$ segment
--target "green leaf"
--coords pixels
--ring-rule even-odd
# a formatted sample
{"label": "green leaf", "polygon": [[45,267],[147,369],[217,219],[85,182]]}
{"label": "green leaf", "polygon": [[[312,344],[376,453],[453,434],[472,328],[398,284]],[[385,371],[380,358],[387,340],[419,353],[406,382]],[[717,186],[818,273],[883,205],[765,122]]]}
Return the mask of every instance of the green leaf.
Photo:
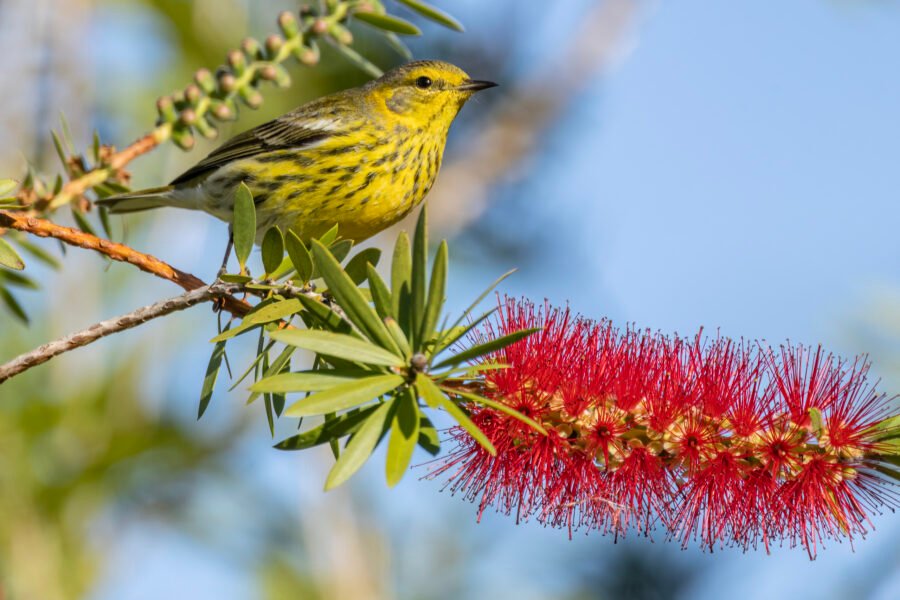
{"label": "green leaf", "polygon": [[411,317],[409,309],[410,284],[412,269],[412,261],[410,253],[410,242],[407,234],[404,230],[398,235],[395,245],[392,260],[391,282],[392,314],[407,334],[411,333],[410,321]]}
{"label": "green leaf", "polygon": [[55,257],[38,245],[31,242],[25,239],[21,239],[17,241],[19,246],[29,254],[42,262],[55,269],[60,268],[61,264]]}
{"label": "green leaf", "polygon": [[325,486],[326,491],[333,489],[348,480],[368,459],[380,440],[393,406],[393,400],[383,404],[367,419],[353,436],[327,476]]}
{"label": "green leaf", "polygon": [[266,393],[312,392],[325,390],[372,375],[373,372],[360,369],[351,370],[343,369],[322,369],[278,374],[261,379],[250,387],[250,391]]}
{"label": "green leaf", "polygon": [[417,350],[421,349],[422,341],[418,336],[422,328],[426,296],[428,243],[427,238],[427,211],[424,205],[420,212],[413,238],[412,260],[411,295],[411,306],[412,312],[410,337],[412,342],[412,347]]}
{"label": "green leaf", "polygon": [[440,451],[440,436],[430,420],[425,415],[421,415],[420,420],[418,445],[432,456],[437,456]]}
{"label": "green leaf", "polygon": [[274,273],[280,266],[284,257],[284,239],[280,230],[276,225],[268,229],[265,233],[261,247],[261,256],[265,273],[268,274]]}
{"label": "green leaf", "polygon": [[271,333],[270,337],[275,340],[289,345],[315,352],[319,354],[361,363],[385,366],[404,366],[404,360],[396,355],[381,348],[369,342],[355,338],[349,335],[324,331],[308,330],[283,330]]}
{"label": "green leaf", "polygon": [[351,411],[327,421],[321,425],[286,439],[274,446],[276,449],[288,451],[301,450],[327,443],[356,431],[381,405],[376,405],[355,411]]}
{"label": "green leaf", "polygon": [[352,240],[341,240],[327,247],[328,247],[329,251],[338,263],[341,263],[348,255],[353,246]]}
{"label": "green leaf", "polygon": [[496,449],[487,437],[471,420],[462,408],[448,398],[444,394],[427,376],[420,375],[416,378],[415,385],[417,390],[429,406],[444,408],[457,423],[462,427],[481,445],[493,456],[496,456]]}
{"label": "green leaf", "polygon": [[453,324],[450,329],[452,329],[460,325],[471,313],[487,296],[492,291],[503,281],[515,272],[515,268],[502,275],[480,294],[478,298],[465,310]]}
{"label": "green leaf", "polygon": [[317,239],[321,243],[326,247],[330,247],[334,244],[338,237],[339,227],[337,224],[334,224],[328,231]]}
{"label": "green leaf", "polygon": [[532,328],[515,332],[472,347],[454,355],[434,366],[433,369],[439,369],[447,366],[456,365],[466,361],[474,359],[489,353],[494,352],[521,340],[534,333],[541,330],[541,328]]}
{"label": "green leaf", "polygon": [[93,235],[97,235],[93,227],[84,215],[83,213],[73,207],[72,210],[72,215],[79,229],[87,233]]}
{"label": "green leaf", "polygon": [[483,397],[479,395],[441,386],[442,390],[448,393],[458,395],[470,401],[487,406],[512,417],[531,427],[543,435],[547,435],[547,431],[542,425],[518,411],[502,403]]}
{"label": "green leaf", "polygon": [[366,264],[366,276],[369,282],[369,288],[377,314],[383,320],[388,317],[394,316],[391,295],[391,293],[386,284],[377,271],[371,264]]}
{"label": "green leaf", "polygon": [[467,335],[493,314],[497,309],[495,308],[482,315],[477,319],[473,321],[466,326],[458,326],[443,331],[439,342],[435,344],[433,352],[436,355],[454,344],[460,339]]}
{"label": "green leaf", "polygon": [[465,31],[463,25],[455,18],[443,11],[420,0],[397,0],[424,17],[456,31],[461,32]]}
{"label": "green leaf", "polygon": [[372,266],[377,266],[381,255],[381,250],[377,248],[367,248],[358,253],[345,265],[344,270],[353,282],[358,286],[366,280],[368,275],[367,267]]}
{"label": "green leaf", "polygon": [[[225,352],[225,348],[227,341],[223,340],[215,344],[209,360],[205,377],[202,386],[200,397],[198,412],[198,420],[203,416],[211,400],[217,378]],[[226,332],[228,328],[226,325]]]}
{"label": "green leaf", "polygon": [[356,51],[348,46],[338,43],[330,38],[326,38],[330,45],[352,63],[359,68],[373,77],[377,78],[383,75],[383,71]]}
{"label": "green leaf", "polygon": [[14,190],[18,186],[18,182],[14,180],[10,179],[0,179],[0,197],[5,196]]}
{"label": "green leaf", "polygon": [[285,241],[287,252],[294,267],[297,272],[298,280],[303,283],[308,282],[312,276],[313,270],[313,265],[312,258],[306,246],[300,239],[293,230],[289,230]]}
{"label": "green leaf", "polygon": [[442,241],[440,245],[433,265],[428,295],[424,310],[422,325],[419,335],[419,340],[424,343],[432,339],[445,301],[445,294],[447,278],[448,248],[446,241]]}
{"label": "green leaf", "polygon": [[413,354],[407,338],[395,319],[389,317],[384,319],[384,323],[393,339],[396,343],[404,357],[407,361]]}
{"label": "green leaf", "polygon": [[229,283],[244,284],[249,282],[253,280],[253,278],[249,276],[245,275],[231,274],[222,274],[219,278],[222,282]]}
{"label": "green leaf", "polygon": [[22,270],[25,268],[25,264],[15,249],[0,236],[0,266],[2,266],[17,270]]}
{"label": "green leaf", "polygon": [[6,287],[0,286],[0,298],[10,311],[25,324],[29,324],[29,318],[19,302],[17,300],[9,291]]}
{"label": "green leaf", "polygon": [[[290,369],[290,359],[296,348],[287,345],[279,355],[263,373],[262,378],[270,377],[280,373],[286,369]],[[253,392],[248,398],[247,403],[248,405],[255,401],[259,396],[261,392]],[[265,355],[267,356],[273,342],[272,342],[265,348]],[[283,403],[278,412],[279,416],[283,408]]]}
{"label": "green leaf", "polygon": [[[298,298],[306,309],[306,313],[301,313],[308,326],[317,325],[334,332],[352,335],[362,340],[363,336],[358,332],[352,326],[343,316],[339,314],[323,302],[306,296],[299,296]],[[311,316],[315,321],[308,320]]]}
{"label": "green leaf", "polygon": [[109,211],[107,207],[103,206],[99,206],[97,213],[99,218],[105,234],[108,238],[112,238],[113,236],[111,225],[109,217]]}
{"label": "green leaf", "polygon": [[389,45],[406,60],[409,61],[413,59],[413,55],[410,49],[393,33],[386,33],[385,38]]}
{"label": "green leaf", "polygon": [[404,383],[404,378],[398,375],[378,375],[370,377],[360,378],[344,384],[338,385],[299,400],[284,411],[287,416],[296,417],[325,414],[331,412],[337,412],[355,407],[361,404],[369,402],[383,395],[396,389]]}
{"label": "green leaf", "polygon": [[280,320],[292,316],[301,310],[302,306],[301,301],[297,298],[283,300],[277,300],[264,304],[257,305],[252,312],[248,313],[237,327],[224,331],[210,340],[213,344],[225,340],[230,339],[252,328],[262,324]]}
{"label": "green leaf", "polygon": [[40,286],[33,280],[27,276],[15,271],[5,270],[0,269],[0,281],[4,281],[10,285],[27,289],[37,290]]}
{"label": "green leaf", "polygon": [[395,400],[396,408],[394,412],[386,459],[386,477],[388,486],[393,487],[402,479],[409,466],[415,448],[419,438],[419,420],[420,412],[415,394],[408,388],[404,393]]}
{"label": "green leaf", "polygon": [[814,431],[814,432],[818,433],[822,431],[823,427],[823,418],[820,409],[814,407],[808,408],[808,413],[810,417],[811,425]]}
{"label": "green leaf", "polygon": [[235,254],[240,266],[241,272],[245,272],[246,262],[252,250],[256,235],[257,223],[253,196],[246,184],[242,182],[237,188],[234,195],[232,230]]}
{"label": "green leaf", "polygon": [[368,12],[355,12],[354,17],[360,21],[382,30],[403,35],[412,35],[417,36],[422,34],[421,30],[413,24],[403,19],[391,15]]}
{"label": "green leaf", "polygon": [[313,240],[312,245],[314,258],[330,293],[344,311],[348,319],[370,338],[383,348],[388,348],[394,351],[399,351],[376,313],[367,300],[331,254],[321,243]]}

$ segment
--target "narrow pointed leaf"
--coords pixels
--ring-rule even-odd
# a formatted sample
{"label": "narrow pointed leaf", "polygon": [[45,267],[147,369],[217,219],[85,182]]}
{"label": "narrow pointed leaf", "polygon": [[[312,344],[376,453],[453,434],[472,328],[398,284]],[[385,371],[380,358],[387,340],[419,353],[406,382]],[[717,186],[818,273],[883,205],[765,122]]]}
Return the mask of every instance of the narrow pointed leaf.
{"label": "narrow pointed leaf", "polygon": [[353,242],[349,240],[341,240],[327,247],[328,247],[329,251],[338,263],[341,263],[349,254],[353,246]]}
{"label": "narrow pointed leaf", "polygon": [[261,256],[265,273],[270,274],[274,273],[280,266],[284,257],[284,239],[278,227],[270,227],[266,232],[261,247]]}
{"label": "narrow pointed leaf", "polygon": [[433,369],[439,369],[447,366],[459,364],[463,362],[477,358],[486,354],[494,352],[514,343],[540,330],[540,328],[532,328],[515,332],[472,347],[454,355],[434,366]]}
{"label": "narrow pointed leaf", "polygon": [[398,324],[397,321],[390,317],[384,319],[384,323],[395,342],[399,348],[404,358],[408,360],[412,355],[412,351],[408,340],[404,333]]}
{"label": "narrow pointed leaf", "polygon": [[[295,349],[293,346],[286,346],[275,360],[263,373],[262,378],[271,377],[285,370],[290,368],[290,359]],[[247,403],[248,405],[254,402],[259,396],[261,392],[253,392],[248,398]],[[272,344],[270,341],[270,346],[267,346],[265,351],[267,354]],[[278,411],[280,417],[281,410]],[[282,403],[281,409],[284,408]]]}
{"label": "narrow pointed leaf", "polygon": [[234,195],[234,209],[232,227],[234,250],[242,272],[244,273],[246,262],[251,253],[256,235],[256,220],[255,207],[252,194],[246,184],[242,182],[237,188]]}
{"label": "narrow pointed leaf", "polygon": [[322,369],[278,374],[263,378],[258,381],[249,388],[251,391],[269,393],[312,392],[325,390],[363,378],[371,376],[374,372],[365,370]]}
{"label": "narrow pointed leaf", "polygon": [[424,343],[432,339],[444,304],[447,277],[448,247],[446,241],[442,241],[434,261],[428,295],[424,308],[424,314],[419,339]]}
{"label": "narrow pointed leaf", "polygon": [[444,408],[457,423],[462,427],[481,445],[494,457],[496,453],[496,449],[484,433],[473,423],[464,410],[451,400],[426,376],[418,376],[415,385],[419,393],[429,405]]}
{"label": "narrow pointed leaf", "polygon": [[14,180],[10,179],[0,179],[0,197],[3,197],[12,192],[18,186],[18,182]]}
{"label": "narrow pointed leaf", "polygon": [[368,12],[357,12],[353,15],[358,20],[384,31],[392,32],[403,35],[412,35],[417,36],[422,34],[421,30],[413,24],[403,19],[391,15]]}
{"label": "narrow pointed leaf", "polygon": [[6,267],[11,269],[22,270],[25,268],[25,264],[15,249],[4,239],[0,236],[0,266]]}
{"label": "narrow pointed leaf", "polygon": [[305,244],[299,238],[293,230],[289,230],[285,239],[286,250],[297,273],[298,280],[303,283],[309,281],[313,272],[313,265],[312,258]]}
{"label": "narrow pointed leaf", "polygon": [[458,32],[464,32],[465,30],[462,24],[455,18],[443,11],[435,7],[420,0],[397,0],[402,4],[408,7],[422,16]]}
{"label": "narrow pointed leaf", "polygon": [[345,265],[344,270],[353,282],[358,286],[367,280],[369,266],[373,267],[377,265],[380,259],[381,254],[381,250],[377,248],[368,248],[358,253]]}
{"label": "narrow pointed leaf", "polygon": [[451,346],[464,337],[473,330],[497,310],[496,308],[485,313],[465,327],[459,326],[446,330],[439,341],[435,344],[434,353],[435,355],[441,352]]}
{"label": "narrow pointed leaf", "polygon": [[223,340],[215,344],[209,360],[204,380],[202,385],[198,410],[198,420],[203,416],[211,400],[215,385],[225,352],[225,348],[227,341]]}
{"label": "narrow pointed leaf", "polygon": [[421,340],[417,337],[422,328],[426,295],[428,242],[427,235],[427,211],[424,206],[420,212],[413,240],[412,255],[411,300],[412,319],[411,324],[411,339],[413,348],[417,350],[421,348]]}
{"label": "narrow pointed leaf", "polygon": [[369,342],[358,339],[348,335],[317,330],[282,330],[270,333],[270,337],[274,340],[323,355],[361,363],[385,366],[400,366],[404,364],[403,359]]}
{"label": "narrow pointed leaf", "polygon": [[386,461],[386,479],[389,487],[393,487],[402,479],[408,468],[415,448],[419,438],[419,409],[415,394],[408,390],[395,400],[396,408],[394,412],[388,445]]}
{"label": "narrow pointed leaf", "polygon": [[365,338],[356,330],[352,326],[345,318],[323,302],[317,300],[306,296],[299,296],[298,299],[307,311],[301,314],[309,327],[313,325],[320,326],[333,332],[351,335],[361,340]]}
{"label": "narrow pointed leaf", "polygon": [[55,269],[60,268],[61,264],[55,257],[38,245],[24,239],[22,239],[17,241],[20,247],[29,254],[42,262]]}
{"label": "narrow pointed leaf", "polygon": [[5,287],[0,286],[0,298],[10,311],[25,324],[29,324],[29,317],[13,294]]}
{"label": "narrow pointed leaf", "polygon": [[366,267],[370,293],[378,316],[383,320],[388,317],[393,317],[393,310],[391,293],[386,284],[377,271],[371,264],[367,264]]}
{"label": "narrow pointed leaf", "polygon": [[383,404],[365,421],[352,438],[326,478],[325,491],[330,490],[347,481],[368,459],[378,444],[393,406],[393,400]]}
{"label": "narrow pointed leaf", "polygon": [[263,305],[261,305],[252,312],[246,315],[242,322],[236,327],[222,332],[210,340],[213,344],[225,340],[230,339],[242,333],[259,325],[284,319],[293,315],[301,310],[302,304],[298,298],[276,301]]}
{"label": "narrow pointed leaf", "polygon": [[354,432],[365,422],[380,405],[376,405],[357,411],[350,412],[327,421],[321,425],[286,439],[274,446],[276,449],[289,451],[305,449],[327,443]]}
{"label": "narrow pointed leaf", "polygon": [[327,38],[327,40],[332,46],[336,50],[348,60],[356,66],[371,76],[377,78],[383,76],[383,71],[378,67],[352,48]]}
{"label": "narrow pointed leaf", "polygon": [[391,291],[393,306],[392,314],[402,325],[405,320],[401,315],[401,297],[405,288],[407,295],[409,290],[409,282],[411,278],[412,264],[410,253],[410,244],[407,232],[403,231],[398,235],[395,245],[392,258],[391,283]]}
{"label": "narrow pointed leaf", "polygon": [[284,412],[288,416],[297,417],[317,415],[349,409],[371,401],[395,389],[404,383],[404,378],[398,375],[380,375],[355,380],[350,382],[333,387],[297,401]]}
{"label": "narrow pointed leaf", "polygon": [[413,55],[410,49],[399,38],[395,33],[386,33],[385,38],[390,46],[407,61],[412,60]]}
{"label": "narrow pointed leaf", "polygon": [[442,386],[441,389],[448,393],[458,395],[470,401],[487,406],[504,413],[522,422],[531,427],[543,435],[547,435],[545,428],[537,422],[518,411],[502,403],[474,394],[457,390],[452,388],[447,388]]}
{"label": "narrow pointed leaf", "polygon": [[437,456],[440,451],[440,437],[435,427],[427,416],[421,414],[420,421],[418,445],[432,456]]}
{"label": "narrow pointed leaf", "polygon": [[79,229],[87,233],[92,235],[96,235],[94,228],[87,219],[82,212],[73,208],[72,215]]}
{"label": "narrow pointed leaf", "polygon": [[376,313],[367,300],[331,254],[320,242],[313,241],[312,245],[313,253],[317,266],[321,272],[331,294],[346,314],[348,319],[352,322],[372,340],[382,347],[396,350],[396,346]]}

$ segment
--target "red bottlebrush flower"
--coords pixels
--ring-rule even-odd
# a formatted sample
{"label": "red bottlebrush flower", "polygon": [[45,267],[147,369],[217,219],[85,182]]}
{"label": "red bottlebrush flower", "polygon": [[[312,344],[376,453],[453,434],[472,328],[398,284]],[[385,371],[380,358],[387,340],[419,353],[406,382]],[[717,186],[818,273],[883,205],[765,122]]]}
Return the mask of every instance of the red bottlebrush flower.
{"label": "red bottlebrush flower", "polygon": [[898,504],[892,481],[883,477],[884,449],[875,427],[890,416],[890,400],[867,382],[868,365],[862,358],[848,364],[813,348],[785,345],[776,352],[764,345],[716,339],[667,337],[643,329],[616,330],[608,321],[593,322],[572,316],[569,311],[506,300],[493,321],[483,326],[475,341],[483,341],[527,328],[540,327],[540,331],[495,353],[491,359],[509,367],[485,372],[478,384],[482,395],[506,404],[540,423],[549,433],[545,436],[506,414],[486,406],[470,406],[472,418],[498,449],[493,457],[458,427],[450,430],[457,447],[433,473],[448,476],[450,489],[479,504],[479,515],[489,506],[571,531],[582,526],[616,534],[635,529],[648,533],[659,525],[684,544],[695,538],[704,548],[733,544],[746,548],[786,541],[804,547],[812,558],[824,539],[853,539],[869,529],[869,514]]}

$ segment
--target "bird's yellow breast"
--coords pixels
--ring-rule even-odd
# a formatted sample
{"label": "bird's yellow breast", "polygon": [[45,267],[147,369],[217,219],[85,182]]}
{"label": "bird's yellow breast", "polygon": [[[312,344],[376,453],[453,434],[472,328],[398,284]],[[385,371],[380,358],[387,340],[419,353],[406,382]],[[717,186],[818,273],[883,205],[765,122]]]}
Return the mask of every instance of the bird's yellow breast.
{"label": "bird's yellow breast", "polygon": [[[332,137],[317,145],[295,150],[277,150],[235,162],[221,169],[203,184],[210,199],[231,196],[221,193],[243,180],[251,190],[257,205],[257,217],[260,234],[273,225],[277,225],[284,231],[291,228],[304,240],[321,235],[337,223],[341,237],[357,241],[365,239],[399,221],[421,202],[432,187],[439,170],[446,139],[446,132],[435,133],[401,124],[383,125],[361,122],[346,134]],[[210,212],[229,211],[231,206],[210,207]]]}

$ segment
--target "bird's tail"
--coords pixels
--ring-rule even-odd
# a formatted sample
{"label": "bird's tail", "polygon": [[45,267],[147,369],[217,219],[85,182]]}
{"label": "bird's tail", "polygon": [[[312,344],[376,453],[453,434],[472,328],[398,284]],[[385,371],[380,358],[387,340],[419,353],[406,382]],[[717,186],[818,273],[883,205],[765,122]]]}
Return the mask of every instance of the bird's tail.
{"label": "bird's tail", "polygon": [[164,186],[120,194],[101,199],[96,202],[98,205],[105,206],[114,214],[130,213],[162,207],[179,205],[179,203],[172,193],[174,190],[174,186]]}

